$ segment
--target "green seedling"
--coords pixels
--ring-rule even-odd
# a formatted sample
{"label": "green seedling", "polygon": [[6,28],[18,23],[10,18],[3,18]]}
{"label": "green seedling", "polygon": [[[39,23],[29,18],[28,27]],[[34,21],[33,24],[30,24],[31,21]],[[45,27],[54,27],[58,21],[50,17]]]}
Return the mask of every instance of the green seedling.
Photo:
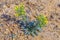
{"label": "green seedling", "polygon": [[40,15],[36,17],[36,18],[38,22],[38,26],[43,27],[46,23],[47,25],[48,21],[47,18],[43,15]]}
{"label": "green seedling", "polygon": [[24,6],[23,4],[20,4],[20,6],[15,6],[15,8],[14,8],[16,12],[15,16],[19,17],[20,16],[25,15],[25,11]]}

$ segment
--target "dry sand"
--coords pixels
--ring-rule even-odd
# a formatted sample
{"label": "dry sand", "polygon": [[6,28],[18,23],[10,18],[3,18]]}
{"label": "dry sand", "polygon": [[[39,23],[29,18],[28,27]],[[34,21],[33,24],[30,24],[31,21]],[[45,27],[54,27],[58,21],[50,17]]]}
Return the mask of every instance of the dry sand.
{"label": "dry sand", "polygon": [[[55,40],[60,40],[60,0],[0,0],[0,15],[4,13],[5,14],[12,15],[10,16],[15,17],[13,15],[15,14],[14,7],[15,5],[19,5],[22,1],[23,2],[25,6],[26,12],[27,13],[32,14],[30,15],[32,19],[33,17],[34,19],[33,15],[37,14],[41,14],[46,15],[46,16],[48,19],[48,25],[47,23],[46,27],[43,28],[42,32],[39,32],[38,36],[33,37],[29,35],[29,36],[24,35],[20,28],[19,29],[18,25],[10,21],[9,22],[5,22],[1,17],[0,20],[0,40]],[[12,33],[14,33],[14,35],[13,39],[12,39],[11,34]]]}

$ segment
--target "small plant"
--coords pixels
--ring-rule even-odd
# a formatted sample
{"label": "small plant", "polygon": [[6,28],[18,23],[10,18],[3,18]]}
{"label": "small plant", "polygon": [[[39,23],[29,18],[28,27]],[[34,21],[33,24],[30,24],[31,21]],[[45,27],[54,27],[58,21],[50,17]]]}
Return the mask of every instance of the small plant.
{"label": "small plant", "polygon": [[25,14],[24,6],[21,2],[20,6],[15,6],[15,8],[14,8],[16,12],[15,16],[17,16],[17,17],[22,15],[26,15]]}
{"label": "small plant", "polygon": [[[26,17],[28,17],[25,12],[24,7],[24,5],[22,3],[20,6],[16,6],[15,8],[16,14],[14,15],[23,19],[15,21],[17,22],[24,32],[24,34],[30,35],[34,36],[39,34],[37,33],[42,30],[42,27],[46,25],[48,22],[47,18],[43,15],[40,15],[35,18],[37,19],[33,21],[27,20],[30,19]],[[21,17],[22,16],[24,17]]]}
{"label": "small plant", "polygon": [[41,28],[37,26],[35,25],[37,25],[37,21],[27,21],[29,22],[25,21],[19,20],[17,22],[23,30],[21,30],[25,32],[23,33],[27,35],[32,35],[33,36],[38,35],[38,31],[41,31]]}
{"label": "small plant", "polygon": [[43,15],[40,15],[36,17],[38,24],[38,26],[43,27],[46,23],[47,25],[48,21],[47,18]]}
{"label": "small plant", "polygon": [[[38,32],[42,31],[42,27],[43,27],[47,24],[48,20],[47,19],[44,15],[41,15],[36,17],[36,22],[35,20],[33,21],[27,20],[29,21],[25,20],[24,22],[24,19],[20,20],[18,20],[16,21],[23,30],[24,32],[24,34],[31,35],[33,36],[38,35]],[[25,18],[27,19],[26,16]]]}
{"label": "small plant", "polygon": [[34,36],[37,35],[38,35],[38,31],[41,31],[41,28],[37,26],[36,27],[37,23],[35,21],[31,21],[27,23],[25,29],[24,30],[25,34]]}

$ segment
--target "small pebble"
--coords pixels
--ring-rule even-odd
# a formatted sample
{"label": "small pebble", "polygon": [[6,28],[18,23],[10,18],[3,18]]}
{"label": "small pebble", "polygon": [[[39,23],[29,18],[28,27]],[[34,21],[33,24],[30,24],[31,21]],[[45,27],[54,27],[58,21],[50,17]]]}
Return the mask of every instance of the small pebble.
{"label": "small pebble", "polygon": [[0,15],[3,17],[1,18],[9,18],[11,16],[4,14]]}
{"label": "small pebble", "polygon": [[58,4],[58,7],[60,7],[60,4]]}
{"label": "small pebble", "polygon": [[7,22],[8,21],[11,19],[9,15],[3,14],[2,13],[1,18],[5,18]]}
{"label": "small pebble", "polygon": [[0,26],[4,27],[3,26],[3,24],[0,24]]}

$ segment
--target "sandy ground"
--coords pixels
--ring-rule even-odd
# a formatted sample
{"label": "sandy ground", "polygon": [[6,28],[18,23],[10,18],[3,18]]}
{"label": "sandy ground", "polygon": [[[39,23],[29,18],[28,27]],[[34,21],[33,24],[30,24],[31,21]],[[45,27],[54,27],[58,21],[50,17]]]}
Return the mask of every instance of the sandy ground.
{"label": "sandy ground", "polygon": [[[22,1],[23,2],[25,6],[26,12],[27,13],[32,14],[30,15],[32,19],[34,18],[33,15],[37,14],[41,14],[46,15],[46,16],[48,19],[48,25],[47,23],[46,27],[43,28],[42,32],[39,32],[38,36],[33,37],[29,35],[29,36],[24,35],[22,31],[20,31],[21,29],[17,26],[18,25],[10,21],[9,22],[5,22],[1,17],[0,20],[0,40],[56,40],[60,40],[60,0],[0,0],[0,15],[4,13],[5,14],[12,15],[10,16],[15,17],[13,15],[15,14],[14,7],[15,5],[19,5]],[[12,38],[12,34],[11,36],[12,32],[14,36],[13,39]]]}

